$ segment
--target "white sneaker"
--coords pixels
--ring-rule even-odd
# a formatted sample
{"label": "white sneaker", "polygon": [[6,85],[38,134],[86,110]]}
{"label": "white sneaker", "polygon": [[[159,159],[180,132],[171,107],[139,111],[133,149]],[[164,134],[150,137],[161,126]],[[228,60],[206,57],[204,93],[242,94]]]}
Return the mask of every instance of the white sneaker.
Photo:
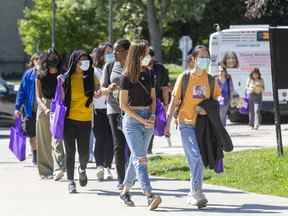
{"label": "white sneaker", "polygon": [[57,171],[55,172],[53,177],[54,181],[58,181],[62,178],[64,177],[64,171],[62,170]]}
{"label": "white sneaker", "polygon": [[187,204],[194,205],[196,205],[199,209],[202,208],[206,207],[208,202],[208,201],[203,192],[196,192],[194,193],[189,193],[188,196],[187,200]]}
{"label": "white sneaker", "polygon": [[113,180],[113,176],[111,170],[108,168],[104,168],[104,179],[107,180]]}
{"label": "white sneaker", "polygon": [[97,167],[96,172],[96,176],[98,181],[103,181],[104,179],[104,168],[102,166],[98,166],[100,167]]}

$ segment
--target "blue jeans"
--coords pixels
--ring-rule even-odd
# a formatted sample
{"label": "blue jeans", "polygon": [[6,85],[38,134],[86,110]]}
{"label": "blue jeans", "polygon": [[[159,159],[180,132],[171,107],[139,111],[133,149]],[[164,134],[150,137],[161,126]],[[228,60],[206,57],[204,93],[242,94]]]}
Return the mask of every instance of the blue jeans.
{"label": "blue jeans", "polygon": [[[148,174],[147,165],[147,152],[150,140],[152,136],[153,132],[153,128],[145,128],[144,125],[139,122],[133,118],[125,114],[123,121],[123,131],[127,142],[131,152],[128,167],[126,172],[124,181],[124,185],[129,188],[133,186],[136,176],[138,180],[144,193],[150,193],[152,189],[149,178]],[[137,110],[136,113],[146,119],[150,118],[150,112],[147,108],[143,110]]]}
{"label": "blue jeans", "polygon": [[202,192],[203,176],[203,169],[204,171],[202,159],[198,145],[197,139],[196,138],[195,127],[192,125],[186,124],[182,124],[182,123],[179,125],[182,142],[182,143],[186,157],[187,158],[190,170],[190,192],[193,193],[198,192]]}

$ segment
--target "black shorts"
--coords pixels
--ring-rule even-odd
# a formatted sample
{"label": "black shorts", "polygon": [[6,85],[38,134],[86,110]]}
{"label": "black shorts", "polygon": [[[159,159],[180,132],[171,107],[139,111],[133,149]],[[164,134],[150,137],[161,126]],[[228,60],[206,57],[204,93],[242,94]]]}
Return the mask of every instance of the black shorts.
{"label": "black shorts", "polygon": [[32,115],[32,117],[25,117],[23,123],[23,129],[27,137],[32,138],[36,136],[36,112],[33,112]]}

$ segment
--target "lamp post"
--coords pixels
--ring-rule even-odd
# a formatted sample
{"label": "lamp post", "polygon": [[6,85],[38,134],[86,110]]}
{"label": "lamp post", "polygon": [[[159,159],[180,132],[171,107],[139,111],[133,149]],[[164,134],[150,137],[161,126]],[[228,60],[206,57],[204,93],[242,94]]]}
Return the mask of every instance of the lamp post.
{"label": "lamp post", "polygon": [[54,51],[55,47],[55,30],[56,14],[56,4],[55,0],[52,0],[52,17],[51,32],[51,47]]}
{"label": "lamp post", "polygon": [[113,27],[112,18],[112,0],[109,0],[109,10],[108,25],[108,33],[109,41],[111,44],[113,39],[112,34]]}

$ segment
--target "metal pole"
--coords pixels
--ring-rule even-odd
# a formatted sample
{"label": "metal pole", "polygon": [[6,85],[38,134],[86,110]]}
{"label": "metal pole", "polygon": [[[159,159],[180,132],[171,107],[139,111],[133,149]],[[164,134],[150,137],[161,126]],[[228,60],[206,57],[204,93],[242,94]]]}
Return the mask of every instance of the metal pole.
{"label": "metal pole", "polygon": [[113,26],[112,19],[112,0],[109,0],[109,10],[108,25],[108,33],[109,41],[111,44],[113,39],[112,36],[112,31],[113,27],[112,24]]}
{"label": "metal pole", "polygon": [[277,76],[278,68],[276,60],[277,56],[276,50],[277,48],[276,44],[277,40],[277,28],[275,27],[270,27],[270,31],[269,29],[270,35],[270,52],[271,56],[272,82],[273,93],[274,105],[274,115],[276,132],[277,144],[277,150],[278,156],[282,156],[284,155],[282,139],[281,128],[280,116],[279,101],[277,83]]}
{"label": "metal pole", "polygon": [[55,30],[56,14],[56,4],[55,0],[52,0],[52,17],[51,32],[51,48],[54,49],[55,49]]}

